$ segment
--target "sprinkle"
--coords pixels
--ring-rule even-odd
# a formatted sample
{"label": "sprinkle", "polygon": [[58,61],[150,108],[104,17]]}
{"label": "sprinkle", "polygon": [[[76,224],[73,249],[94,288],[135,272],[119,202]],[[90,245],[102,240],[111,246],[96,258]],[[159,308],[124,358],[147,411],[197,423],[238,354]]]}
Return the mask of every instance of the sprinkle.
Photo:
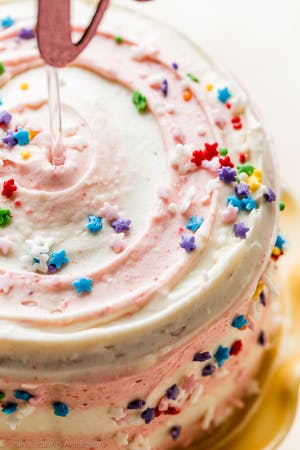
{"label": "sprinkle", "polygon": [[17,408],[19,406],[15,403],[7,403],[7,404],[3,406],[2,411],[4,414],[9,415],[10,415],[17,411]]}
{"label": "sprinkle", "polygon": [[66,251],[64,250],[62,250],[58,252],[53,252],[49,261],[49,265],[57,267],[55,268],[57,269],[61,269],[62,266],[68,263],[69,263],[69,259],[66,255]]}
{"label": "sprinkle", "polygon": [[29,136],[31,142],[40,132],[41,131],[29,129]]}
{"label": "sprinkle", "polygon": [[135,410],[143,408],[146,404],[146,402],[142,400],[134,400],[129,403],[127,407],[128,410]]}
{"label": "sprinkle", "polygon": [[229,156],[225,156],[224,158],[219,158],[219,162],[222,168],[223,167],[229,167],[234,168],[234,164],[231,160]]}
{"label": "sprinkle", "polygon": [[220,155],[222,156],[226,156],[228,154],[228,150],[225,148],[223,148],[219,150]]}
{"label": "sprinkle", "polygon": [[99,212],[101,216],[110,221],[115,220],[119,218],[119,211],[118,206],[114,205],[109,204],[111,203],[105,202],[103,207],[101,208]]}
{"label": "sprinkle", "polygon": [[255,167],[249,164],[242,164],[237,167],[238,171],[239,174],[244,173],[245,173],[249,176],[251,176],[253,173],[255,169]]}
{"label": "sprinkle", "polygon": [[239,154],[239,160],[241,164],[245,164],[247,160],[247,158],[246,153],[242,152],[240,153]]}
{"label": "sprinkle", "polygon": [[115,36],[115,38],[114,39],[117,44],[122,44],[123,42],[123,38],[120,36]]}
{"label": "sprinkle", "polygon": [[276,199],[276,195],[270,187],[269,187],[267,191],[264,195],[264,197],[268,203],[271,203],[275,201]]}
{"label": "sprinkle", "polygon": [[223,211],[222,216],[222,220],[224,224],[229,224],[234,222],[235,221],[239,211],[239,209],[230,204],[229,204],[227,208]]}
{"label": "sprinkle", "polygon": [[286,206],[284,202],[282,200],[279,204],[279,208],[281,212],[285,210],[286,208]]}
{"label": "sprinkle", "polygon": [[0,76],[4,74],[3,73],[5,72],[5,66],[3,62],[1,60],[0,62]]}
{"label": "sprinkle", "polygon": [[260,295],[260,301],[261,303],[265,308],[266,304],[266,296],[264,291],[262,291]]}
{"label": "sprinkle", "polygon": [[213,84],[210,83],[206,85],[205,89],[210,92],[213,90]]}
{"label": "sprinkle", "polygon": [[249,197],[243,198],[241,202],[244,209],[250,212],[251,211],[257,208],[257,205],[254,199],[250,196]]}
{"label": "sprinkle", "polygon": [[88,219],[88,223],[86,227],[86,228],[94,234],[97,234],[103,227],[103,223],[101,217],[93,216],[89,216]]}
{"label": "sprinkle", "polygon": [[0,391],[0,401],[2,401],[5,397],[6,396],[4,392]]}
{"label": "sprinkle", "polygon": [[120,218],[111,223],[111,225],[114,229],[116,233],[119,233],[129,231],[130,229],[131,220],[129,219]]}
{"label": "sprinkle", "polygon": [[232,96],[232,95],[229,90],[228,87],[224,87],[223,89],[218,89],[218,94],[217,96],[219,101],[225,104]]}
{"label": "sprinkle", "polygon": [[264,282],[260,281],[257,286],[255,292],[253,296],[253,300],[257,300],[260,296],[260,295],[263,290],[265,285]]}
{"label": "sprinkle", "polygon": [[168,81],[165,79],[164,79],[161,84],[160,88],[163,95],[166,96],[168,95]]}
{"label": "sprinkle", "polygon": [[235,188],[235,190],[236,194],[240,197],[248,197],[249,193],[249,186],[245,183],[239,183]]}
{"label": "sprinkle", "polygon": [[187,77],[189,77],[193,82],[198,83],[199,83],[199,78],[194,75],[190,73],[187,73]]}
{"label": "sprinkle", "polygon": [[211,359],[211,355],[210,354],[207,350],[206,352],[198,353],[195,354],[193,358],[193,361],[198,362],[203,362],[207,361]]}
{"label": "sprinkle", "polygon": [[236,237],[240,237],[242,239],[246,239],[246,235],[249,230],[249,228],[245,226],[243,222],[241,222],[234,225],[234,233]]}
{"label": "sprinkle", "polygon": [[266,342],[266,339],[264,331],[261,331],[259,334],[258,338],[258,342],[261,346],[265,346]]}
{"label": "sprinkle", "polygon": [[7,255],[12,248],[13,246],[13,242],[8,238],[4,236],[5,237],[0,237],[0,251],[5,255]]}
{"label": "sprinkle", "polygon": [[215,354],[214,353],[214,358],[216,359],[218,366],[218,367],[222,367],[226,360],[228,360],[230,356],[230,348],[226,347],[224,347],[221,345],[220,345],[217,350]]}
{"label": "sprinkle", "polygon": [[3,138],[2,139],[3,143],[7,145],[10,149],[11,148],[18,144],[18,142],[14,137],[14,132],[12,131],[8,131],[6,136]]}
{"label": "sprinkle", "polygon": [[153,408],[147,408],[146,410],[142,412],[141,417],[145,422],[146,424],[150,424],[155,418],[155,409]]}
{"label": "sprinkle", "polygon": [[182,235],[181,240],[182,238],[180,245],[181,248],[185,249],[186,252],[189,253],[195,250],[197,247],[195,243],[195,237],[193,236]]}
{"label": "sprinkle", "polygon": [[230,349],[230,355],[232,356],[236,356],[242,351],[243,345],[241,340],[236,340],[232,345]]}
{"label": "sprinkle", "polygon": [[185,89],[183,92],[183,97],[184,101],[188,102],[189,101],[192,99],[193,95],[191,90],[189,89]]}
{"label": "sprinkle", "polygon": [[21,154],[22,158],[25,160],[26,160],[31,156],[31,152],[27,150],[26,151],[22,151]]}
{"label": "sprinkle", "polygon": [[6,209],[0,209],[0,227],[2,228],[9,224],[11,221],[11,215],[10,210]]}
{"label": "sprinkle", "polygon": [[209,364],[205,366],[202,371],[202,376],[204,377],[211,376],[215,371],[216,367],[214,365],[210,364]]}
{"label": "sprinkle", "polygon": [[8,294],[11,289],[14,285],[10,277],[9,273],[5,273],[4,275],[0,275],[0,292],[2,292],[6,295]]}
{"label": "sprinkle", "polygon": [[23,146],[29,144],[30,140],[29,137],[29,133],[28,131],[21,128],[18,128],[18,131],[14,133],[13,137],[18,141],[18,145]]}
{"label": "sprinkle", "polygon": [[10,122],[12,118],[12,116],[9,112],[4,110],[0,112],[0,125],[9,125]]}
{"label": "sprinkle", "polygon": [[113,251],[117,254],[121,253],[126,248],[125,235],[124,233],[120,233],[118,234],[113,236],[111,240],[110,246]]}
{"label": "sprinkle", "polygon": [[53,411],[54,411],[54,415],[61,417],[66,417],[69,413],[69,409],[65,403],[58,401],[52,403]]}
{"label": "sprinkle", "polygon": [[23,90],[28,90],[29,88],[29,84],[26,82],[22,82],[20,85],[20,89]]}
{"label": "sprinkle", "polygon": [[174,441],[176,441],[180,435],[181,431],[181,426],[176,425],[172,427],[170,431],[171,436]]}
{"label": "sprinkle", "polygon": [[27,40],[31,39],[35,37],[35,32],[33,28],[21,28],[18,34],[18,37],[22,39]]}
{"label": "sprinkle", "polygon": [[191,216],[188,223],[187,222],[186,228],[192,231],[192,232],[196,232],[202,225],[204,221],[204,218],[199,216]]}
{"label": "sprinkle", "polygon": [[255,169],[252,175],[248,177],[247,182],[247,183],[249,186],[251,191],[256,191],[260,188],[262,181],[262,171],[257,169]]}
{"label": "sprinkle", "polygon": [[16,390],[14,393],[15,398],[21,400],[27,401],[34,397],[34,396],[26,391],[20,390]]}
{"label": "sprinkle", "polygon": [[136,91],[134,92],[133,93],[132,98],[134,105],[135,105],[138,112],[141,113],[147,109],[147,99],[141,92],[137,91]]}
{"label": "sprinkle", "polygon": [[275,247],[280,248],[278,249],[283,250],[285,246],[286,242],[286,240],[280,235],[278,235],[276,240]]}
{"label": "sprinkle", "polygon": [[218,178],[226,184],[230,184],[232,182],[236,181],[236,177],[237,173],[236,171],[229,167],[224,167],[218,170]]}
{"label": "sprinkle", "polygon": [[231,324],[232,327],[240,330],[247,326],[248,322],[244,315],[239,315],[234,318]]}
{"label": "sprinkle", "polygon": [[173,69],[178,70],[179,67],[178,63],[174,62],[172,64],[172,68],[175,68]]}
{"label": "sprinkle", "polygon": [[1,23],[1,27],[5,29],[11,27],[13,24],[14,26],[15,21],[11,16],[7,16],[3,18],[2,18],[0,22]]}
{"label": "sprinkle", "polygon": [[175,383],[174,385],[167,389],[166,393],[167,397],[169,400],[173,400],[175,401],[177,399],[180,392],[179,389]]}
{"label": "sprinkle", "polygon": [[88,278],[80,278],[72,282],[72,286],[76,288],[78,294],[81,294],[85,292],[91,292],[93,283],[93,280]]}
{"label": "sprinkle", "polygon": [[204,153],[204,151],[200,150],[195,150],[193,153],[191,160],[191,162],[195,164],[198,167],[200,167],[205,158]]}
{"label": "sprinkle", "polygon": [[15,183],[14,179],[10,179],[8,180],[3,182],[3,184],[2,195],[7,197],[8,199],[11,198],[14,192],[17,191],[17,186],[13,183]]}
{"label": "sprinkle", "polygon": [[228,196],[226,200],[228,205],[230,205],[236,208],[240,211],[241,211],[242,207],[242,203],[240,199],[236,196]]}

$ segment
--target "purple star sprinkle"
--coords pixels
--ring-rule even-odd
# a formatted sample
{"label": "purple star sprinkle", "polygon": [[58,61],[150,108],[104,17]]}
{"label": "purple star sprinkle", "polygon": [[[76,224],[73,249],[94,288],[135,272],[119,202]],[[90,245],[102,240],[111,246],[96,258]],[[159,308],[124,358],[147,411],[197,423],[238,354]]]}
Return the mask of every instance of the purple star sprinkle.
{"label": "purple star sprinkle", "polygon": [[261,346],[265,346],[266,342],[266,339],[264,331],[261,331],[259,334],[258,338],[258,342]]}
{"label": "purple star sprinkle", "polygon": [[166,96],[168,95],[168,82],[166,79],[162,81],[161,86],[160,88],[163,95]]}
{"label": "purple star sprinkle", "polygon": [[180,435],[181,431],[181,426],[173,426],[170,431],[171,436],[174,441],[176,441]]}
{"label": "purple star sprinkle", "polygon": [[266,296],[263,290],[260,295],[260,301],[261,303],[265,308],[266,304]]}
{"label": "purple star sprinkle", "polygon": [[228,166],[226,166],[218,170],[218,175],[220,180],[224,182],[226,184],[236,181],[236,177],[237,173],[235,170]]}
{"label": "purple star sprinkle", "polygon": [[172,66],[175,70],[178,70],[179,66],[178,63],[174,62],[173,61]]}
{"label": "purple star sprinkle", "polygon": [[205,366],[202,371],[202,376],[205,377],[210,376],[215,372],[215,368],[216,369],[214,365],[210,364],[209,364]]}
{"label": "purple star sprinkle", "polygon": [[146,422],[144,423],[149,424],[154,420],[155,416],[155,409],[153,408],[147,408],[146,410],[142,412],[141,417]]}
{"label": "purple star sprinkle", "polygon": [[171,400],[176,400],[180,392],[179,389],[175,383],[174,385],[169,388],[166,392],[167,398]]}
{"label": "purple star sprinkle", "polygon": [[268,203],[271,203],[275,201],[276,199],[276,195],[270,187],[269,187],[267,192],[264,195],[264,197]]}
{"label": "purple star sprinkle", "polygon": [[21,28],[18,34],[18,36],[19,38],[27,40],[31,39],[35,37],[35,32],[33,28]]}
{"label": "purple star sprinkle", "polygon": [[14,132],[12,131],[8,131],[6,136],[3,138],[2,139],[3,143],[7,145],[10,149],[11,148],[18,144],[18,142],[14,137]]}
{"label": "purple star sprinkle", "polygon": [[195,237],[193,236],[182,235],[181,239],[182,239],[180,246],[181,248],[185,249],[186,252],[189,253],[193,251],[197,248],[195,242]]}
{"label": "purple star sprinkle", "polygon": [[10,113],[6,111],[1,111],[0,114],[0,124],[3,125],[9,125],[10,121],[11,121],[12,117]]}
{"label": "purple star sprinkle", "polygon": [[194,356],[193,361],[198,362],[203,362],[207,361],[211,359],[211,356],[209,352],[204,352],[200,353],[196,353]]}
{"label": "purple star sprinkle", "polygon": [[111,225],[114,229],[116,233],[119,233],[129,231],[130,229],[131,220],[129,219],[120,218],[111,223]]}
{"label": "purple star sprinkle", "polygon": [[52,264],[48,265],[48,272],[51,273],[56,273],[58,270],[55,265],[50,265]]}
{"label": "purple star sprinkle", "polygon": [[135,410],[143,408],[146,404],[146,402],[138,399],[130,402],[127,407],[128,410]]}
{"label": "purple star sprinkle", "polygon": [[249,232],[249,228],[246,227],[243,222],[241,222],[234,225],[234,233],[236,237],[240,237],[242,239],[246,239],[248,230]]}
{"label": "purple star sprinkle", "polygon": [[235,190],[236,194],[240,197],[248,197],[249,193],[249,186],[245,183],[239,183],[235,188]]}

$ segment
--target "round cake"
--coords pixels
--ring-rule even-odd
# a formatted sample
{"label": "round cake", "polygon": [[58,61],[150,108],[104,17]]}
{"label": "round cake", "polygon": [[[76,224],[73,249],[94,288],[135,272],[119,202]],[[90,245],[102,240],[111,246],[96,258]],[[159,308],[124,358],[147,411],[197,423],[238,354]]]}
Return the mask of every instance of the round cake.
{"label": "round cake", "polygon": [[[28,1],[1,7],[0,58],[1,105],[0,110],[0,180],[1,184],[0,225],[0,438],[3,448],[52,448],[56,447],[160,450],[186,447],[197,438],[205,436],[228,418],[247,396],[259,393],[257,374],[261,371],[266,350],[271,343],[274,326],[272,307],[277,295],[272,282],[274,262],[284,252],[284,240],[278,233],[278,186],[273,151],[247,95],[236,82],[201,51],[178,33],[131,10],[114,5],[110,7],[97,35],[74,63],[59,71],[63,122],[64,165],[56,166],[51,163],[46,68],[39,54],[36,41],[34,4]],[[89,18],[95,6],[76,4],[74,37],[78,39]]]}

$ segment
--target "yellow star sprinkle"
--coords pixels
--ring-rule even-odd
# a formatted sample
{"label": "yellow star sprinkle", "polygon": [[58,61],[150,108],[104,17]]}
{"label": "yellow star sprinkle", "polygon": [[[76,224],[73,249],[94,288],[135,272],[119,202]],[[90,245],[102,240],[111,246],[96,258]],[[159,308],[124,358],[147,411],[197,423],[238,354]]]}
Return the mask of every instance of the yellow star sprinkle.
{"label": "yellow star sprinkle", "polygon": [[209,83],[211,84],[207,84],[206,86],[206,90],[210,92],[211,91],[213,90],[213,84]]}
{"label": "yellow star sprinkle", "polygon": [[27,82],[23,82],[20,84],[20,88],[23,90],[28,90],[29,88],[29,84]]}
{"label": "yellow star sprinkle", "polygon": [[30,151],[26,150],[28,151],[23,151],[22,150],[21,155],[24,160],[28,159],[31,155]]}
{"label": "yellow star sprinkle", "polygon": [[278,247],[274,247],[272,253],[274,256],[279,256],[281,255],[281,251]]}
{"label": "yellow star sprinkle", "polygon": [[30,129],[29,131],[29,135],[30,141],[41,132],[39,131]]}
{"label": "yellow star sprinkle", "polygon": [[262,292],[264,288],[265,284],[261,281],[259,282],[254,295],[253,298],[253,300],[257,300]]}

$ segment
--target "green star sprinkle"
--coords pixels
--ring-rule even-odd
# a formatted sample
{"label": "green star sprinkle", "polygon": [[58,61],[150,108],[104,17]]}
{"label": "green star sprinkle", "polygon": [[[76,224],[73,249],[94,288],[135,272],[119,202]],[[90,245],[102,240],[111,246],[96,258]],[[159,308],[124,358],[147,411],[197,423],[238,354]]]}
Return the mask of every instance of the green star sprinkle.
{"label": "green star sprinkle", "polygon": [[1,75],[5,72],[5,68],[4,63],[0,61],[0,75]]}
{"label": "green star sprinkle", "polygon": [[239,175],[241,173],[245,173],[249,176],[251,176],[253,173],[255,169],[255,167],[249,164],[242,164],[237,167]]}
{"label": "green star sprinkle", "polygon": [[194,82],[199,83],[200,80],[194,75],[190,73],[187,73],[187,76]]}
{"label": "green star sprinkle", "polygon": [[282,200],[279,204],[279,208],[281,212],[285,210],[286,206],[284,202]]}
{"label": "green star sprinkle", "polygon": [[2,228],[9,224],[11,221],[11,215],[10,210],[8,210],[0,209],[0,227],[2,227]]}
{"label": "green star sprinkle", "polygon": [[226,156],[228,154],[228,150],[225,148],[223,148],[219,150],[220,155],[222,156]]}
{"label": "green star sprinkle", "polygon": [[140,113],[146,110],[147,108],[147,98],[144,96],[143,96],[141,92],[137,91],[136,90],[133,94],[132,98],[133,102],[136,107],[137,111]]}
{"label": "green star sprinkle", "polygon": [[123,38],[120,36],[115,36],[115,42],[118,44],[122,44],[123,42]]}

